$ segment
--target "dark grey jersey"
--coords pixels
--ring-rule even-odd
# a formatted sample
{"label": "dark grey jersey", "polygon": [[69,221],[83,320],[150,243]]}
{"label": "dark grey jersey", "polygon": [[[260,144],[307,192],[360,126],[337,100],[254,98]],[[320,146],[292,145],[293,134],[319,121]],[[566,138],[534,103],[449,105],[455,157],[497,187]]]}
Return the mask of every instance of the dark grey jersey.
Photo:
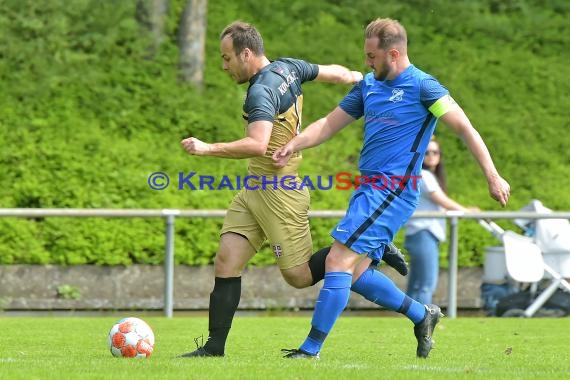
{"label": "dark grey jersey", "polygon": [[[318,65],[309,63],[302,60],[287,58],[281,58],[272,62],[250,79],[250,83],[243,108],[243,116],[248,124],[263,120],[272,122],[273,128],[266,156],[252,158],[250,162],[250,172],[257,174],[275,173],[275,169],[271,160],[271,156],[275,150],[284,145],[300,132],[301,126],[303,98],[301,83],[315,79],[319,73]],[[294,172],[300,160],[292,160],[290,169],[282,172]]]}
{"label": "dark grey jersey", "polygon": [[318,74],[318,66],[301,60],[289,58],[281,58],[272,62],[250,79],[250,84],[243,107],[244,115],[249,123],[260,120],[273,121],[278,114],[284,113],[294,105],[297,99],[302,93],[301,84],[307,81],[314,80]]}

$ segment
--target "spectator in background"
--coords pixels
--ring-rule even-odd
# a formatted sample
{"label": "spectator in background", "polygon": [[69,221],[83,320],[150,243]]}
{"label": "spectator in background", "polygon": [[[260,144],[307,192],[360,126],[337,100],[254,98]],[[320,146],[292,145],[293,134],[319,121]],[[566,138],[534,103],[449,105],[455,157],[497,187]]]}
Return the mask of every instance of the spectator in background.
{"label": "spectator in background", "polygon": [[[436,289],[439,273],[439,243],[446,240],[446,218],[411,218],[406,224],[406,229],[404,246],[410,256],[410,271],[407,290],[407,295],[423,304],[431,304],[433,295]],[[439,142],[432,138],[428,145],[423,162],[421,173],[420,187],[421,193],[419,203],[416,211],[432,211],[457,210],[466,212],[473,211],[479,211],[479,209],[472,207],[467,208],[447,196],[447,189],[446,178],[441,148]]]}

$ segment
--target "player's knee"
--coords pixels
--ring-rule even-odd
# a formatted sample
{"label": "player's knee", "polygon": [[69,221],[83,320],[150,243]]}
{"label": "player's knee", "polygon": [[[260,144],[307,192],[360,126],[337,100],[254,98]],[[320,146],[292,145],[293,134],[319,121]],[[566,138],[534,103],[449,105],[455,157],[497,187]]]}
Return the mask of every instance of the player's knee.
{"label": "player's knee", "polygon": [[216,276],[228,277],[232,277],[241,275],[242,269],[237,265],[235,261],[225,255],[221,251],[214,257],[214,265]]}
{"label": "player's knee", "polygon": [[297,289],[302,289],[307,287],[311,284],[308,284],[295,278],[285,278],[286,282],[293,287]]}
{"label": "player's knee", "polygon": [[297,267],[292,269],[286,270],[282,270],[282,275],[286,282],[291,286],[295,288],[300,289],[305,288],[312,285],[312,277],[309,270],[307,265],[301,267]]}
{"label": "player's knee", "polygon": [[326,267],[335,269],[340,268],[345,266],[345,257],[337,251],[331,251],[331,252],[326,258]]}

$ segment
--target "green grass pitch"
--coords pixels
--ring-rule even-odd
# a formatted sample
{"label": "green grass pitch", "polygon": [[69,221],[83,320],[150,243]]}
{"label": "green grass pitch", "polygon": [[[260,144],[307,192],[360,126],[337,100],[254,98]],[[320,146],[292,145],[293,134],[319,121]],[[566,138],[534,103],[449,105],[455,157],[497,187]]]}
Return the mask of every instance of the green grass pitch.
{"label": "green grass pitch", "polygon": [[[570,319],[566,318],[474,318],[442,319],[434,335],[436,345],[428,359],[415,358],[416,345],[411,323],[402,317],[341,316],[323,347],[320,361],[281,359],[280,348],[297,348],[310,329],[310,315],[298,316],[237,316],[223,358],[179,359],[177,355],[195,349],[194,338],[207,333],[207,318],[203,316],[175,316],[170,319],[153,315],[144,316],[133,312],[111,317],[59,316],[0,316],[2,336],[0,343],[0,379],[272,379],[458,379],[570,379],[570,363],[568,349],[570,334]],[[154,353],[149,359],[133,359],[113,358],[107,347],[107,333],[115,321],[126,316],[138,316],[148,322],[154,330],[156,341]]]}

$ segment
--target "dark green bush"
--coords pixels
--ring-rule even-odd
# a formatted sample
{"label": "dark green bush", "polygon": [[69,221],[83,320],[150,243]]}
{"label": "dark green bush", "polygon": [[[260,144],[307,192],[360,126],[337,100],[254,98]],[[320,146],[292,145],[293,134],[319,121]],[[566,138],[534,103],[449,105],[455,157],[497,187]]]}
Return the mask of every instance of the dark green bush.
{"label": "dark green bush", "polygon": [[[569,209],[569,150],[567,96],[570,92],[568,1],[504,1],[342,1],[216,1],[209,4],[204,88],[200,91],[178,81],[176,35],[184,0],[171,0],[164,42],[152,59],[148,54],[149,36],[135,20],[134,1],[56,0],[48,1],[10,0],[0,3],[0,144],[0,207],[224,209],[236,191],[178,191],[174,183],[178,172],[235,176],[246,172],[246,161],[209,159],[187,156],[180,147],[180,140],[192,134],[207,141],[236,139],[244,134],[240,110],[246,86],[236,86],[221,69],[218,42],[219,31],[235,18],[255,23],[264,35],[268,57],[295,56],[319,63],[338,63],[364,71],[363,28],[375,16],[399,18],[408,28],[411,61],[440,79],[463,106],[486,141],[501,172],[512,184],[512,197],[508,210],[516,210],[535,197],[553,209]],[[164,220],[154,219],[62,218],[32,219],[0,218],[0,263],[127,265],[133,263],[161,264],[164,254]],[[451,195],[463,203],[487,210],[500,209],[488,196],[485,179],[462,143],[448,130],[437,128],[445,149]],[[341,171],[356,172],[363,124],[357,122],[328,143],[304,153],[303,176],[329,175]],[[176,219],[176,263],[198,265],[211,263],[217,244],[221,219]],[[309,83],[305,88],[305,124],[329,112],[345,94],[349,87]],[[497,243],[473,221],[460,223],[460,266],[480,265],[485,247]],[[312,191],[312,209],[345,209],[349,191]],[[312,224],[315,248],[331,243],[328,233],[336,221],[313,219]],[[152,191],[146,182],[149,174],[158,171],[166,172],[174,182],[164,191]],[[274,261],[267,248],[252,263],[260,266]],[[395,241],[401,245],[401,232]]]}

